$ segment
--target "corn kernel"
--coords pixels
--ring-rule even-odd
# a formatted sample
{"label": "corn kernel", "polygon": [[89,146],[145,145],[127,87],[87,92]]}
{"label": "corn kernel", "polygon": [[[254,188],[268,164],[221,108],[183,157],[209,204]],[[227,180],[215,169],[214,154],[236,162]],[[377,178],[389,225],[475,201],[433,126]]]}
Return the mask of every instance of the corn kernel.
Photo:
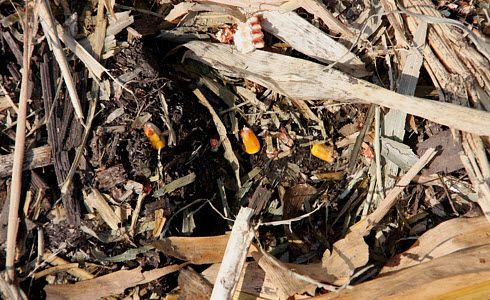
{"label": "corn kernel", "polygon": [[150,122],[146,122],[143,127],[145,135],[148,139],[150,143],[155,150],[160,150],[165,147],[165,141],[162,136],[161,132],[158,128],[157,126]]}
{"label": "corn kernel", "polygon": [[334,161],[333,152],[333,148],[325,145],[326,144],[314,144],[311,148],[311,154],[316,157],[329,163],[331,163]]}
{"label": "corn kernel", "polygon": [[253,131],[249,128],[245,127],[240,131],[240,135],[242,139],[244,150],[246,153],[250,154],[254,154],[260,151],[260,143],[257,137]]}

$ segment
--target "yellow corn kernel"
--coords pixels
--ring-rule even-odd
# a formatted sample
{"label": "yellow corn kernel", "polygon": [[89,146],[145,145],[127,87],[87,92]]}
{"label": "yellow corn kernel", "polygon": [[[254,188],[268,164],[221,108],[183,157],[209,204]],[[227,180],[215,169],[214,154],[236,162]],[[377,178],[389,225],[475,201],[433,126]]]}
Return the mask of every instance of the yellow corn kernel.
{"label": "yellow corn kernel", "polygon": [[260,143],[257,137],[253,131],[249,128],[245,127],[240,131],[240,135],[242,139],[244,150],[246,153],[250,154],[254,154],[260,151]]}
{"label": "yellow corn kernel", "polygon": [[333,152],[333,148],[325,145],[326,144],[314,144],[311,148],[311,154],[316,157],[329,163],[332,163],[334,160]]}
{"label": "yellow corn kernel", "polygon": [[148,139],[150,143],[155,150],[160,150],[165,147],[165,141],[162,136],[161,132],[158,128],[157,126],[150,122],[146,122],[143,127],[145,135]]}

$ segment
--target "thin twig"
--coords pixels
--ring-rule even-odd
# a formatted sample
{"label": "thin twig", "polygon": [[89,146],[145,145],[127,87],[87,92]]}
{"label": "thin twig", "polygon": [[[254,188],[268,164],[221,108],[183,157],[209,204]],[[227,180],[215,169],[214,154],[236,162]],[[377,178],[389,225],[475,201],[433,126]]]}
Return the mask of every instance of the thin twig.
{"label": "thin twig", "polygon": [[400,194],[410,182],[427,163],[431,161],[436,154],[436,150],[433,148],[428,148],[424,154],[412,167],[397,183],[393,189],[392,188],[375,211],[366,218],[357,223],[353,226],[351,228],[352,231],[357,231],[363,236],[367,235],[374,226],[379,223],[382,219],[388,212],[396,203],[397,199]]}
{"label": "thin twig", "polygon": [[83,123],[83,113],[78,95],[76,90],[74,81],[69,67],[68,62],[64,53],[58,36],[56,30],[49,30],[55,27],[55,22],[53,21],[53,17],[48,4],[47,5],[46,0],[39,1],[39,11],[41,19],[41,24],[46,35],[47,35],[49,44],[59,66],[67,88],[70,99],[77,117]]}
{"label": "thin twig", "polygon": [[378,194],[382,197],[384,197],[384,192],[382,176],[381,167],[381,159],[380,130],[381,119],[380,112],[380,107],[376,105],[375,112],[375,130],[374,143],[373,141],[375,153],[376,173],[376,181],[378,190]]}
{"label": "thin twig", "polygon": [[210,201],[207,199],[198,199],[186,205],[173,213],[169,219],[168,219],[162,232],[160,235],[161,238],[163,238],[170,227],[170,224],[174,217],[175,217],[181,212],[193,205],[198,203],[206,201],[206,202]]}
{"label": "thin twig", "polygon": [[27,105],[29,86],[29,80],[31,65],[31,56],[32,52],[31,39],[33,35],[31,31],[33,25],[29,19],[29,2],[26,2],[24,23],[23,21],[23,40],[24,44],[23,53],[23,67],[20,96],[19,97],[19,106],[18,121],[16,129],[16,136],[14,152],[14,162],[12,172],[11,188],[8,221],[6,256],[5,266],[6,270],[6,281],[11,284],[15,279],[15,254],[17,233],[19,221],[18,218],[18,213],[22,188],[22,175],[25,147],[25,137],[26,123]]}
{"label": "thin twig", "polygon": [[313,214],[324,206],[325,203],[320,204],[317,208],[310,212],[297,217],[285,220],[269,222],[265,222],[263,223],[259,222],[255,227],[256,231],[260,226],[268,226],[287,225],[291,225],[292,222],[300,221],[301,220],[308,217]]}
{"label": "thin twig", "polygon": [[[81,142],[77,149],[74,159],[64,182],[61,188],[61,193],[66,194],[68,191],[84,150],[84,148],[91,130],[92,123],[95,116],[95,112],[100,92],[100,87],[97,81],[93,81],[92,84],[91,93],[93,98],[90,104],[87,120]],[[104,6],[103,2],[99,0],[99,2],[96,19],[95,38],[92,45],[93,55],[87,54],[97,65],[102,67],[97,60],[100,58],[102,52],[104,37],[105,39],[107,23],[104,16]],[[65,38],[65,43],[67,42],[67,38]],[[64,36],[68,38],[68,35]]]}

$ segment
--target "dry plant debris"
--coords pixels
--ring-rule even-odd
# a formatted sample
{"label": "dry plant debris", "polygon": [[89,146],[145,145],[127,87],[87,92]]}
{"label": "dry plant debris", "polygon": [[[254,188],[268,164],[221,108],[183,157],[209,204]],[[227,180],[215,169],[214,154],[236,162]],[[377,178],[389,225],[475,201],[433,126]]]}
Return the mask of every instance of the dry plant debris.
{"label": "dry plant debris", "polygon": [[0,294],[6,299],[226,299],[248,297],[267,299],[306,299],[411,297],[416,298],[482,298],[489,294],[490,227],[490,6],[487,1],[380,0],[376,1],[266,0],[110,1],[104,0],[0,1],[0,220],[1,262]]}

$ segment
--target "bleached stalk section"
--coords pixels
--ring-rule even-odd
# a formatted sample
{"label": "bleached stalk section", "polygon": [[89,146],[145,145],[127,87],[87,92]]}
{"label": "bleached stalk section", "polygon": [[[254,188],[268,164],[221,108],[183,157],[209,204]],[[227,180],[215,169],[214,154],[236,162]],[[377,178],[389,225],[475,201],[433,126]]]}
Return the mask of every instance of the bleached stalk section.
{"label": "bleached stalk section", "polygon": [[348,48],[341,44],[301,17],[293,12],[267,11],[262,13],[263,19],[261,24],[263,29],[287,43],[294,49],[321,62],[327,63],[332,63],[338,61],[336,67],[345,72],[355,77],[360,78],[369,75],[361,59],[354,54],[350,52]]}
{"label": "bleached stalk section", "polygon": [[218,300],[227,299],[231,299],[237,285],[242,270],[244,265],[248,250],[254,236],[253,229],[250,223],[254,210],[250,208],[242,207],[237,215],[225,252],[221,266],[216,279],[214,287],[212,292],[211,299]]}
{"label": "bleached stalk section", "polygon": [[198,41],[193,41],[184,45],[192,51],[187,57],[200,61],[232,76],[248,79],[289,97],[304,100],[311,100],[328,99],[343,102],[357,102],[370,103],[399,110],[456,129],[486,136],[490,135],[490,113],[457,105],[402,95],[375,85],[363,80],[358,79],[316,63],[288,56],[257,50],[251,53],[243,54],[233,50],[229,45],[215,44]]}

